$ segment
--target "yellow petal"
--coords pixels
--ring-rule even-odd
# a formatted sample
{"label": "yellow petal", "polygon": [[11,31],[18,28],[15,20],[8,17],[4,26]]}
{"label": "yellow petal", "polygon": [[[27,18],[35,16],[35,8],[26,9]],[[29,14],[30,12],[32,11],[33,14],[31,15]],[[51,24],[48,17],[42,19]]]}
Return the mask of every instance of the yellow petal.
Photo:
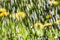
{"label": "yellow petal", "polygon": [[35,26],[42,26],[42,23],[38,22],[33,25]]}
{"label": "yellow petal", "polygon": [[10,13],[6,12],[6,9],[2,8],[0,8],[0,17],[5,16],[6,16]]}
{"label": "yellow petal", "polygon": [[51,23],[47,23],[43,25],[45,26],[43,27],[53,25]]}
{"label": "yellow petal", "polygon": [[4,15],[5,16],[9,15],[9,13],[7,12],[5,12]]}
{"label": "yellow petal", "polygon": [[2,13],[1,12],[0,17],[4,16],[4,13]]}
{"label": "yellow petal", "polygon": [[0,12],[6,12],[6,9],[2,8],[0,8]]}
{"label": "yellow petal", "polygon": [[17,18],[22,17],[20,18],[25,18],[26,14],[23,12],[17,12],[16,15]]}

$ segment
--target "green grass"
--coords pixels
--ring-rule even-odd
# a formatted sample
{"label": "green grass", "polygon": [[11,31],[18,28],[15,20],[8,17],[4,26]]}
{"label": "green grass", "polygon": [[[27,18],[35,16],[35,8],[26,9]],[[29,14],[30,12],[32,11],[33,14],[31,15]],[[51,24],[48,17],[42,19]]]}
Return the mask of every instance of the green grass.
{"label": "green grass", "polygon": [[[1,0],[0,3],[0,8],[4,8],[11,14],[17,13],[18,11],[22,11],[26,13],[26,17],[23,19],[20,18],[18,21],[15,17],[15,19],[10,17],[9,15],[6,17],[0,17],[0,40],[60,40],[60,25],[59,27],[60,23],[56,24],[54,24],[55,21],[59,19],[60,19],[60,11],[59,13],[60,9],[59,10],[60,6],[58,5],[50,5],[50,7],[47,0],[30,0],[32,1],[28,0],[18,0],[14,1],[16,0],[4,1]],[[37,27],[33,25],[37,22],[38,22],[38,21],[42,23],[42,24],[51,23],[53,24],[50,26],[44,27],[43,29],[39,26]],[[50,14],[53,16],[50,18],[46,19],[46,17],[49,13]],[[54,12],[52,13],[48,11],[50,11]],[[47,7],[47,5],[48,5],[48,6]],[[57,17],[57,15],[58,15],[58,16]]]}

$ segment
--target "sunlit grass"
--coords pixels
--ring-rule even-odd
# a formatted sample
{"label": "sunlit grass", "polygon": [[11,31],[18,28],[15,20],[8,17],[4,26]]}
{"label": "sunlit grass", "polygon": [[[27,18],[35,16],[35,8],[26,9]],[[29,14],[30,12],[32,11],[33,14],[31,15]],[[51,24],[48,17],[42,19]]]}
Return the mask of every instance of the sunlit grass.
{"label": "sunlit grass", "polygon": [[[60,14],[59,16],[60,12],[58,12],[60,9],[59,10],[60,6],[58,1],[53,1],[39,0],[35,1],[37,0],[1,0],[0,3],[1,3],[0,6],[0,40],[60,40]],[[49,9],[50,8],[52,9]]]}

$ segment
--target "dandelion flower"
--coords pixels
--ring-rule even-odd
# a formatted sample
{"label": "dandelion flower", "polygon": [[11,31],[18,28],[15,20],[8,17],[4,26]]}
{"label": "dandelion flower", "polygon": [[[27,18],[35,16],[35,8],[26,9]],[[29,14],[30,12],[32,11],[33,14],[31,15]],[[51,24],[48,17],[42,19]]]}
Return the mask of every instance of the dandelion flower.
{"label": "dandelion flower", "polygon": [[1,17],[5,14],[2,13],[0,13],[0,17]]}
{"label": "dandelion flower", "polygon": [[33,25],[35,26],[43,26],[43,24],[39,22],[38,22]]}
{"label": "dandelion flower", "polygon": [[5,16],[9,15],[9,13],[7,12],[5,12],[4,15]]}
{"label": "dandelion flower", "polygon": [[16,14],[16,18],[19,19],[21,17],[23,20],[25,18],[26,14],[23,12],[17,12]]}
{"label": "dandelion flower", "polygon": [[0,8],[0,17],[5,16],[6,16],[10,13],[6,12],[6,9],[2,8]]}
{"label": "dandelion flower", "polygon": [[6,12],[6,9],[4,8],[0,8],[0,12]]}
{"label": "dandelion flower", "polygon": [[41,29],[42,28],[43,30],[44,27],[42,23],[40,22],[35,23],[34,26],[38,27],[39,25]]}

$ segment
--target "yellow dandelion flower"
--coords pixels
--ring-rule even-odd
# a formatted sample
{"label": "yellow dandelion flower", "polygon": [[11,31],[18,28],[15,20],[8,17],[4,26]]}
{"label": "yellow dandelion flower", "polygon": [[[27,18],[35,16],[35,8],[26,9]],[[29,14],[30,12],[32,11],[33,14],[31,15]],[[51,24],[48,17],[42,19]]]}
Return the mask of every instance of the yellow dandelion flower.
{"label": "yellow dandelion flower", "polygon": [[43,26],[43,24],[39,22],[38,22],[33,25],[35,26]]}
{"label": "yellow dandelion flower", "polygon": [[50,1],[49,4],[58,5],[59,4],[58,1]]}
{"label": "yellow dandelion flower", "polygon": [[2,12],[6,12],[6,9],[4,8],[0,8],[0,14]]}
{"label": "yellow dandelion flower", "polygon": [[47,15],[46,18],[47,19],[51,18],[53,16],[51,15]]}
{"label": "yellow dandelion flower", "polygon": [[9,15],[9,13],[7,12],[5,12],[4,15],[5,16]]}
{"label": "yellow dandelion flower", "polygon": [[18,20],[21,16],[21,18],[25,18],[26,14],[23,12],[18,12],[16,13],[16,17]]}
{"label": "yellow dandelion flower", "polygon": [[4,14],[5,13],[0,13],[0,17],[2,17]]}
{"label": "yellow dandelion flower", "polygon": [[34,28],[36,25],[36,27],[41,26],[39,27],[43,29],[44,27],[42,23],[40,22],[38,22],[34,24]]}
{"label": "yellow dandelion flower", "polygon": [[60,20],[58,20],[54,23],[56,24],[60,23]]}
{"label": "yellow dandelion flower", "polygon": [[6,16],[10,13],[6,12],[7,11],[3,8],[0,8],[0,17],[5,16]]}
{"label": "yellow dandelion flower", "polygon": [[43,27],[53,25],[51,23],[47,23],[43,25],[45,26]]}

